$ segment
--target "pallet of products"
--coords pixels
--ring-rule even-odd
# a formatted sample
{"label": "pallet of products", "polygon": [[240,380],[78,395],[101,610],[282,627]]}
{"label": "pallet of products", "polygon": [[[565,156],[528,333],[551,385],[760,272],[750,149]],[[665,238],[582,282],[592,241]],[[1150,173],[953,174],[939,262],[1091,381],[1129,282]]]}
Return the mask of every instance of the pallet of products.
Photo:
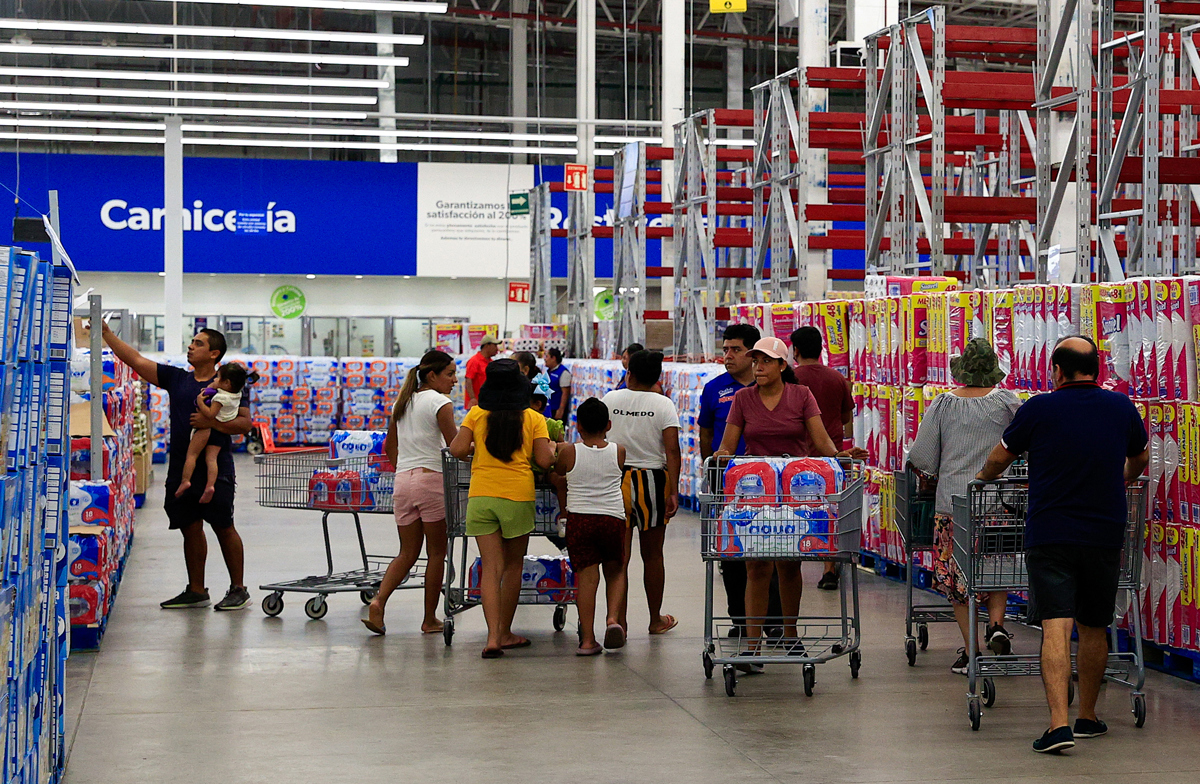
{"label": "pallet of products", "polygon": [[66,511],[70,443],[68,422],[71,367],[73,274],[68,267],[41,260],[36,254],[7,247],[0,249],[0,311],[4,318],[0,336],[0,438],[6,467],[0,475],[0,559],[0,653],[6,665],[0,722],[6,740],[0,777],[5,781],[56,781],[64,763],[63,690],[68,649]]}
{"label": "pallet of products", "polygon": [[[84,421],[74,428],[70,444],[67,512],[69,531],[69,606],[73,649],[93,649],[99,646],[116,596],[134,534],[134,510],[136,505],[135,448],[135,428],[144,395],[131,368],[105,349],[102,360],[102,402],[107,429],[102,438],[102,478],[93,478],[91,472],[91,440],[87,432],[90,422]],[[72,401],[74,405],[90,403],[90,351],[78,348],[73,355]]]}

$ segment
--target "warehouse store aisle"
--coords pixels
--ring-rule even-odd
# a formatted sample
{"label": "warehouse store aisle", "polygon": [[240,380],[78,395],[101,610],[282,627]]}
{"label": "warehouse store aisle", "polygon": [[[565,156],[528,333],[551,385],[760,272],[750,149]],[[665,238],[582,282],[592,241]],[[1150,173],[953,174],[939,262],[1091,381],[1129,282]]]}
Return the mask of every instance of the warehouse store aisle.
{"label": "warehouse store aisle", "polygon": [[[238,513],[255,604],[244,612],[160,611],[157,602],[176,593],[183,581],[179,537],[166,529],[159,484],[139,515],[135,547],[100,654],[73,654],[68,663],[68,782],[79,784],[180,781],[189,784],[236,784],[285,778],[291,784],[408,780],[429,784],[494,781],[703,782],[1084,781],[1111,784],[1187,781],[1200,766],[1200,687],[1155,673],[1149,674],[1147,727],[1134,730],[1126,690],[1113,688],[1102,697],[1102,714],[1113,728],[1106,738],[1081,742],[1068,757],[1046,759],[1028,748],[1046,720],[1039,680],[1025,678],[999,682],[996,707],[985,713],[982,731],[971,733],[966,719],[965,679],[948,673],[957,644],[950,626],[933,626],[930,650],[910,669],[903,658],[903,586],[866,575],[862,578],[865,641],[862,677],[852,682],[844,660],[818,667],[815,696],[804,697],[799,667],[768,667],[766,674],[741,678],[736,699],[726,698],[720,679],[705,681],[700,664],[703,579],[694,516],[673,522],[667,539],[668,593],[664,609],[682,620],[670,635],[648,639],[639,573],[634,576],[631,642],[624,652],[592,659],[574,657],[574,633],[553,634],[550,607],[520,607],[516,628],[534,639],[533,647],[491,662],[479,659],[485,628],[478,608],[462,616],[453,648],[446,648],[440,635],[419,636],[418,593],[401,591],[389,606],[388,637],[371,639],[358,621],[364,611],[356,595],[335,596],[323,621],[308,621],[300,600],[290,597],[280,618],[264,617],[258,583],[296,577],[323,567],[318,514],[260,509],[254,501],[253,463],[239,458],[241,485]],[[386,516],[365,517],[372,553],[395,548],[395,532]],[[224,591],[224,568],[210,536],[209,590],[219,596]],[[834,596],[816,591],[813,564],[805,606],[834,605]],[[1035,635],[1018,627],[1017,650],[1030,651]],[[352,554],[350,529],[336,528],[345,557]],[[531,553],[551,551],[535,539]]]}

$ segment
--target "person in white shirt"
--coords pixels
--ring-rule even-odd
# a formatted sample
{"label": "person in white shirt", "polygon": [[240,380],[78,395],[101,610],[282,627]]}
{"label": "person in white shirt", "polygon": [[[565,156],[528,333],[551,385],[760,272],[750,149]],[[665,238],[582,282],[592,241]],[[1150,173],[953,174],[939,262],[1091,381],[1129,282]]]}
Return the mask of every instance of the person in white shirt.
{"label": "person in white shirt", "polygon": [[[644,569],[644,582],[650,618],[649,634],[662,634],[675,627],[679,621],[672,616],[661,613],[665,581],[663,546],[666,525],[678,510],[678,486],[681,461],[678,414],[671,399],[652,391],[661,378],[663,356],[660,352],[638,351],[630,358],[626,389],[615,390],[606,394],[603,399],[613,423],[608,440],[625,446],[626,451],[623,490],[628,528],[625,547],[626,568],[630,560],[634,527],[639,531],[640,550]],[[619,617],[620,624],[627,632],[627,588]]]}
{"label": "person in white shirt", "polygon": [[457,431],[452,400],[448,396],[457,382],[455,360],[443,351],[431,350],[422,357],[420,364],[410,370],[394,406],[384,447],[385,454],[395,469],[393,508],[401,542],[400,552],[391,562],[368,609],[368,618],[362,622],[374,634],[385,635],[384,613],[388,599],[414,566],[424,542],[428,556],[424,584],[424,617],[420,628],[424,634],[441,633],[442,625],[435,613],[441,595],[447,546],[441,450],[452,441]]}

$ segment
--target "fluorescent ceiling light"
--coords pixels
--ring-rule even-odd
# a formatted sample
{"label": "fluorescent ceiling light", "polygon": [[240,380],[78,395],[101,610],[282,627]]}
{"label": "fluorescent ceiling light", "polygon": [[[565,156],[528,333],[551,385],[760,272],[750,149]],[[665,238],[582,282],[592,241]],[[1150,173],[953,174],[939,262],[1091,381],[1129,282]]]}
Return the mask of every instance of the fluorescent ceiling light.
{"label": "fluorescent ceiling light", "polygon": [[212,27],[185,25],[128,24],[101,22],[89,22],[31,19],[0,19],[0,29],[106,33],[140,35],[173,35],[224,38],[263,39],[330,42],[412,45],[418,46],[424,44],[424,36],[404,34],[377,34],[373,33],[263,28]]}
{"label": "fluorescent ceiling light", "polygon": [[200,83],[217,83],[283,86],[380,89],[388,87],[388,80],[374,79],[273,76],[265,75],[151,72],[108,70],[0,66],[0,76],[36,77],[71,79],[146,81]]}
{"label": "fluorescent ceiling light", "polygon": [[598,135],[594,137],[594,141],[598,143],[616,143],[625,144],[633,142],[644,142],[648,144],[661,144],[663,138],[659,137],[639,137],[617,136]]}
{"label": "fluorescent ceiling light", "polygon": [[[357,10],[399,13],[417,13],[446,14],[448,4],[445,2],[416,2],[384,0],[189,0],[190,2],[273,7],[298,7],[337,10]],[[161,0],[171,2],[175,0]]]}
{"label": "fluorescent ceiling light", "polygon": [[574,135],[558,134],[533,134],[489,132],[442,131],[435,129],[407,130],[357,126],[281,126],[184,123],[183,132],[240,133],[286,135],[389,137],[419,139],[446,139],[557,142],[574,144],[577,140]]}
{"label": "fluorescent ceiling light", "polygon": [[241,92],[237,93],[190,91],[120,89],[66,86],[20,85],[0,85],[0,94],[26,94],[113,97],[126,99],[139,98],[154,98],[174,100],[262,102],[287,103],[373,105],[377,102],[377,95],[319,95]]}
{"label": "fluorescent ceiling light", "polygon": [[60,55],[97,57],[118,57],[189,60],[227,60],[231,61],[312,64],[360,65],[372,67],[391,66],[403,67],[409,65],[409,58],[405,57],[247,51],[199,50],[86,45],[82,46],[52,44],[7,44],[0,44],[0,53]]}
{"label": "fluorescent ceiling light", "polygon": [[109,129],[132,130],[165,131],[165,123],[145,122],[133,122],[57,119],[51,119],[24,117],[0,117],[0,127],[24,127]]}
{"label": "fluorescent ceiling light", "polygon": [[368,116],[367,112],[287,109],[260,109],[233,107],[208,107],[82,103],[19,101],[0,101],[0,111],[33,112],[68,112],[122,114],[152,114],[190,116],[264,117],[357,120],[365,120]]}
{"label": "fluorescent ceiling light", "polygon": [[74,142],[111,142],[141,144],[162,144],[164,140],[162,136],[144,137],[136,136],[103,135],[81,134],[54,134],[23,132],[0,132],[0,140],[22,140],[45,141]]}

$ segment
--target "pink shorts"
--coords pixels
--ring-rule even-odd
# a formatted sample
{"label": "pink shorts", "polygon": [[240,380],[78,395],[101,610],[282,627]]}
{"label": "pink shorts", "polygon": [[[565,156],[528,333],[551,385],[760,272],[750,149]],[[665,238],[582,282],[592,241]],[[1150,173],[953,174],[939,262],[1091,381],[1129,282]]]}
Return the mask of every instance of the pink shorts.
{"label": "pink shorts", "polygon": [[395,520],[398,526],[405,526],[418,521],[431,523],[444,521],[446,517],[442,474],[419,468],[396,473],[393,494],[393,504]]}

